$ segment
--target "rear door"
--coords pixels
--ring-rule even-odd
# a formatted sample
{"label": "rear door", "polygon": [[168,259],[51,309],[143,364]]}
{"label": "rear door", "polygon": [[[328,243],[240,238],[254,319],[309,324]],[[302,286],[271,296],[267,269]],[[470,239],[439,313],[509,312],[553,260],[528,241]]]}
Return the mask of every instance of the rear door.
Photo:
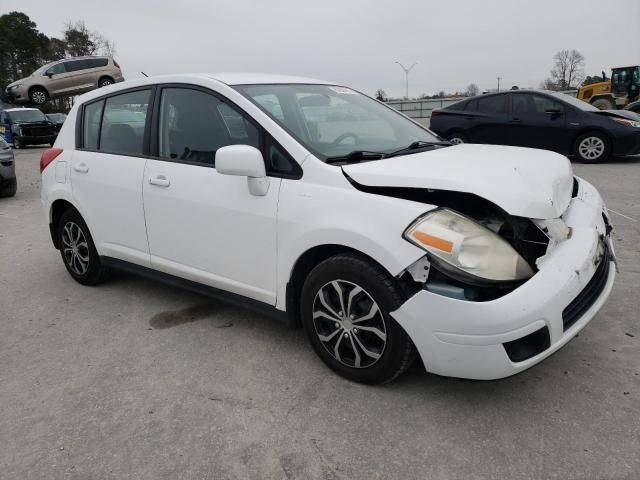
{"label": "rear door", "polygon": [[70,60],[64,62],[67,72],[66,76],[65,93],[79,93],[88,91],[96,87],[95,68],[90,65],[91,59],[81,59],[79,60]]}
{"label": "rear door", "polygon": [[246,177],[219,174],[215,168],[216,151],[221,147],[233,144],[243,144],[262,149],[262,134],[259,126],[235,106],[213,92],[195,87],[168,86],[159,93],[157,124],[154,119],[152,152],[155,159],[148,159],[143,182],[144,206],[152,265],[155,269],[268,303],[275,304],[276,292],[276,217],[280,178],[271,178],[267,195],[253,196],[248,189]]}
{"label": "rear door", "polygon": [[526,92],[513,92],[512,96],[510,117],[507,134],[510,145],[538,148],[562,152],[568,151],[569,137],[566,126],[567,111],[564,104],[549,96],[541,94]]}
{"label": "rear door", "polygon": [[73,194],[84,218],[88,225],[100,254],[149,266],[149,257],[142,198],[142,182],[146,160],[144,156],[148,134],[148,121],[153,90],[148,87],[109,96],[84,105],[82,109],[80,143],[72,158],[71,179]]}
{"label": "rear door", "polygon": [[485,144],[506,144],[505,131],[505,127],[507,123],[507,94],[497,94],[484,96],[470,101],[465,110],[464,123],[469,142]]}

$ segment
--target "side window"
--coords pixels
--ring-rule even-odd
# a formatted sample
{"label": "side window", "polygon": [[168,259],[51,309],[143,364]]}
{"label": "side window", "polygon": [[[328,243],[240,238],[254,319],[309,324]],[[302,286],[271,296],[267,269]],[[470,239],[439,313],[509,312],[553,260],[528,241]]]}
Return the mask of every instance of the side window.
{"label": "side window", "polygon": [[67,72],[66,71],[64,63],[59,63],[55,65],[54,65],[48,69],[47,70],[45,74],[46,75],[52,75],[59,74]]}
{"label": "side window", "polygon": [[99,151],[103,152],[138,156],[143,154],[145,124],[150,96],[150,90],[142,90],[109,97],[106,99],[104,108],[99,145]]}
{"label": "side window", "polygon": [[64,62],[64,66],[65,66],[67,72],[72,72],[87,69],[92,67],[88,65],[89,61],[90,60],[73,60],[75,61],[70,61]]}
{"label": "side window", "polygon": [[499,114],[506,113],[506,95],[493,95],[485,97],[478,99],[478,111],[484,113],[495,114]]}
{"label": "side window", "polygon": [[87,65],[86,68],[94,68],[103,67],[107,65],[108,61],[106,58],[100,58],[96,59],[92,59],[86,60]]}
{"label": "side window", "polygon": [[258,129],[242,114],[215,96],[198,90],[185,88],[164,88],[162,92],[160,105],[158,139],[158,153],[161,158],[183,160],[211,165],[215,165],[215,153],[220,147],[236,144],[245,144],[260,148],[260,137]]}
{"label": "side window", "polygon": [[471,100],[466,104],[465,111],[469,111],[473,112],[478,110],[478,100],[476,99],[472,99],[474,100]]}
{"label": "side window", "polygon": [[90,150],[97,150],[99,136],[100,124],[104,102],[103,100],[86,105],[84,108],[83,119],[83,130],[84,148]]}
{"label": "side window", "polygon": [[549,110],[558,110],[562,113],[564,110],[562,104],[552,99],[545,96],[520,93],[521,94],[513,94],[512,103],[513,114],[542,115]]}

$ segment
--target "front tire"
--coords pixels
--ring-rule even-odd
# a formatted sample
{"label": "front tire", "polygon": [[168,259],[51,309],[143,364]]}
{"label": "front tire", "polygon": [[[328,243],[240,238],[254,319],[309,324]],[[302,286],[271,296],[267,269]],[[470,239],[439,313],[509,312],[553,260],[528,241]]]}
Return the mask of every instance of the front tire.
{"label": "front tire", "polygon": [[340,254],[321,262],[309,275],[302,289],[301,304],[301,314],[303,326],[315,351],[327,366],[345,378],[365,384],[389,383],[411,366],[416,356],[415,347],[406,333],[389,314],[402,304],[403,300],[388,274],[378,266],[359,256],[348,254]]}
{"label": "front tire", "polygon": [[24,149],[25,146],[23,140],[15,137],[13,143],[14,149]]}
{"label": "front tire", "polygon": [[49,99],[47,91],[40,87],[32,88],[29,93],[29,97],[32,103],[36,105],[42,105],[46,103]]}
{"label": "front tire", "polygon": [[78,211],[74,209],[69,209],[62,215],[58,224],[58,243],[63,261],[70,275],[78,282],[84,285],[96,285],[105,281],[108,274],[108,269],[101,262],[88,228]]}
{"label": "front tire", "polygon": [[599,163],[604,161],[609,157],[611,149],[610,141],[604,134],[597,132],[588,132],[578,137],[574,145],[574,155],[581,163]]}

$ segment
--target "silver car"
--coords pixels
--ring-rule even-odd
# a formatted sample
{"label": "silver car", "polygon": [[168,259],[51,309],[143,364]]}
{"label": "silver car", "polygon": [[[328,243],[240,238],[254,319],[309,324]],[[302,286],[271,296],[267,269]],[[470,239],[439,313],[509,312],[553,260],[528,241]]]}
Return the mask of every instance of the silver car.
{"label": "silver car", "polygon": [[0,136],[0,197],[10,197],[15,195],[17,190],[17,182],[15,172],[15,164],[13,151],[10,146],[6,142],[3,137]]}
{"label": "silver car", "polygon": [[120,67],[112,57],[100,56],[87,56],[70,58],[46,64],[29,76],[14,82],[7,86],[6,91],[7,97],[12,101],[19,103],[30,102],[37,105],[42,105],[52,98],[76,95],[101,87],[124,81]]}

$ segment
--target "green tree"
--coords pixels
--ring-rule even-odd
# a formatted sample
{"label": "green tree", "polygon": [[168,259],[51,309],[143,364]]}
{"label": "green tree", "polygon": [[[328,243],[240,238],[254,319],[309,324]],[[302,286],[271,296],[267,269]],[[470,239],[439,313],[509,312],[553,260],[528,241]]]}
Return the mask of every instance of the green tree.
{"label": "green tree", "polygon": [[92,55],[97,51],[98,47],[92,38],[92,34],[85,25],[84,21],[81,20],[74,23],[68,22],[63,33],[67,53],[71,56],[79,56]]}
{"label": "green tree", "polygon": [[43,40],[34,23],[28,16],[20,12],[11,12],[11,13],[0,16],[0,86],[4,86],[12,79],[16,79],[28,75],[40,66],[43,58]]}

